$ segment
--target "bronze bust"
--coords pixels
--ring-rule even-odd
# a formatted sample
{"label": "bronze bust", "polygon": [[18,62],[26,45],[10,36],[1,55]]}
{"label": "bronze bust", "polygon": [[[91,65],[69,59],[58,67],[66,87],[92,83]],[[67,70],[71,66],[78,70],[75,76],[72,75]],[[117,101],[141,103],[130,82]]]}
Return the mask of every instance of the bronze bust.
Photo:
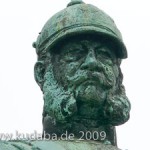
{"label": "bronze bust", "polygon": [[40,87],[43,93],[44,102],[43,113],[43,141],[14,141],[4,142],[0,141],[0,149],[9,150],[69,150],[73,149],[90,150],[96,149],[103,150],[118,150],[117,145],[115,126],[121,125],[129,120],[131,106],[125,92],[125,89],[122,83],[123,77],[120,66],[122,59],[127,58],[127,51],[120,32],[116,26],[112,18],[108,16],[105,12],[90,4],[86,4],[80,0],[72,0],[65,9],[57,13],[47,21],[33,45],[36,50],[38,58],[34,68],[34,76],[37,83]]}
{"label": "bronze bust", "polygon": [[[38,59],[34,69],[35,73],[35,79],[43,92],[44,96],[43,123],[43,132],[51,134],[55,133],[59,136],[66,131],[75,134],[76,139],[80,137],[80,131],[90,131],[92,135],[94,131],[100,132],[102,131],[106,132],[107,137],[104,141],[110,142],[112,145],[116,145],[115,126],[125,123],[129,119],[130,103],[125,93],[125,90],[122,81],[123,77],[120,68],[121,60],[127,57],[127,51],[122,39],[120,31],[117,28],[113,20],[105,13],[96,7],[78,0],[79,1],[71,1],[65,9],[59,12],[47,21],[39,35],[36,42],[32,45],[36,48]],[[94,136],[90,138],[93,140]]]}

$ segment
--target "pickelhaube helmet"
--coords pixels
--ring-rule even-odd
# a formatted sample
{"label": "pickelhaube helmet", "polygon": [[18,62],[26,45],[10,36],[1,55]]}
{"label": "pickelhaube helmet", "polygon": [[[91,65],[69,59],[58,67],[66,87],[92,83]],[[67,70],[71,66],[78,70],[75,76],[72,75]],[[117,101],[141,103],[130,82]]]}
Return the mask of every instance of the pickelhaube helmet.
{"label": "pickelhaube helmet", "polygon": [[113,41],[116,46],[116,51],[118,58],[126,58],[127,56],[127,51],[122,39],[121,33],[120,32],[116,26],[112,18],[110,17],[104,12],[98,8],[90,4],[86,4],[80,0],[73,0],[66,6],[68,7],[64,9],[57,13],[48,20],[44,26],[38,37],[36,42],[34,42],[33,47],[36,48],[36,51],[39,56],[41,53],[45,53],[46,51],[51,49],[54,46],[60,41],[68,37],[76,35],[85,34],[83,33],[90,34],[95,34],[99,36],[104,36]]}

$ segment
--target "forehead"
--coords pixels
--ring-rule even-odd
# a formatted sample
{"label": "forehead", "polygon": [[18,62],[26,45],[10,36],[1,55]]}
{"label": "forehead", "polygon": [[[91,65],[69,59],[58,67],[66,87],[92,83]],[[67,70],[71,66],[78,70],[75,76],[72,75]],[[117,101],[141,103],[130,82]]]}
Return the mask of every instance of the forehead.
{"label": "forehead", "polygon": [[105,36],[100,36],[87,34],[86,36],[86,34],[80,35],[81,34],[73,36],[72,36],[62,40],[58,43],[51,50],[52,53],[56,53],[59,54],[65,50],[80,48],[92,48],[105,47],[106,50],[111,52],[112,53],[117,56],[116,51],[116,47],[113,41],[109,38]]}
{"label": "forehead", "polygon": [[61,52],[69,50],[81,49],[88,50],[93,49],[93,50],[97,49],[97,48],[102,50],[103,48],[103,51],[106,51],[115,56],[116,55],[115,51],[115,47],[113,46],[113,42],[107,38],[105,37],[89,35],[85,35],[81,36],[76,36],[71,38],[67,40],[62,43],[60,48],[59,49],[60,51],[58,52]]}
{"label": "forehead", "polygon": [[85,48],[85,47],[89,48],[90,47],[94,47],[92,48],[106,44],[102,42],[102,41],[90,39],[74,39],[72,40],[71,40],[63,44],[61,48],[70,48],[77,47],[81,47]]}
{"label": "forehead", "polygon": [[103,45],[107,45],[107,43],[102,37],[88,36],[75,36],[77,37],[68,38],[66,41],[62,42],[61,47],[61,48],[66,47],[81,46],[94,47],[100,45],[98,46]]}

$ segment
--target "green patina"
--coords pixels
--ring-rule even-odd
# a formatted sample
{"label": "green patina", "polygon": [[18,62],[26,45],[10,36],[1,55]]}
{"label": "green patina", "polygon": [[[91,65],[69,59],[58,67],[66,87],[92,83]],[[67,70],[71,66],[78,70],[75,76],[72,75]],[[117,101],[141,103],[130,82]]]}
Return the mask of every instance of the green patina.
{"label": "green patina", "polygon": [[66,131],[70,133],[74,133],[76,137],[79,137],[79,131],[99,131],[103,129],[107,134],[107,139],[112,145],[116,145],[115,126],[125,123],[129,119],[130,105],[125,93],[124,87],[122,84],[123,77],[120,69],[121,59],[126,58],[127,54],[126,48],[123,42],[121,34],[114,22],[108,15],[93,5],[83,3],[82,1],[71,1],[65,9],[56,14],[47,21],[34,44],[38,57],[38,61],[35,66],[35,78],[40,87],[43,92],[44,96],[43,125],[43,130],[47,133],[55,133],[59,135]]}
{"label": "green patina", "polygon": [[[98,138],[97,140],[101,149],[108,150],[106,149],[113,150],[112,145],[117,146],[115,126],[123,124],[129,119],[130,103],[125,93],[125,89],[122,83],[123,78],[120,67],[121,59],[127,58],[127,51],[122,39],[121,34],[114,22],[106,13],[94,6],[83,2],[79,0],[72,0],[65,9],[59,12],[49,19],[38,36],[37,40],[33,45],[36,50],[38,56],[38,60],[34,68],[34,76],[44,95],[43,124],[43,132],[51,134],[54,133],[59,137],[67,131],[69,133],[74,134],[76,139],[80,138],[80,131],[86,132],[89,131],[92,135],[96,132],[105,132],[106,135],[105,139]],[[61,149],[70,149],[74,150],[87,148],[86,149],[92,149],[92,142],[95,138],[95,136],[89,137],[84,136],[83,139],[90,138],[90,142],[87,144],[80,142],[77,144],[74,140],[73,145],[70,143],[64,146],[65,142],[61,142]],[[54,145],[55,149],[60,146],[58,141],[55,143],[49,143],[49,145]],[[32,147],[32,149],[38,149],[38,147]],[[94,145],[94,149],[99,148]],[[40,150],[46,150],[43,148],[39,148]],[[110,143],[110,147],[106,145]],[[118,149],[115,146],[114,149]]]}

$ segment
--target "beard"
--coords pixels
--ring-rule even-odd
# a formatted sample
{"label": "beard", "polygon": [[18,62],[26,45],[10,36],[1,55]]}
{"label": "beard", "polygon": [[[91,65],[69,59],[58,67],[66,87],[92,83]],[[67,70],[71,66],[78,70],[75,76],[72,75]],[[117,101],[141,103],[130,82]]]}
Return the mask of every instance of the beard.
{"label": "beard", "polygon": [[77,104],[78,111],[78,115],[82,118],[98,120],[101,119],[102,112],[104,105],[105,102],[107,98],[107,93],[112,89],[113,89],[116,82],[116,78],[114,74],[107,71],[111,69],[109,68],[104,68],[104,70],[100,71],[101,72],[86,70],[78,70],[75,74],[75,75],[67,78],[67,84],[72,91],[74,91],[74,94]]}
{"label": "beard", "polygon": [[48,116],[46,115],[53,117],[55,121],[53,122],[59,121],[57,122],[61,122],[65,121],[65,119],[71,116],[75,113],[77,108],[76,107],[76,101],[73,95],[70,91],[65,91],[62,86],[60,86],[57,82],[57,81],[54,77],[54,76],[51,64],[47,68],[44,78],[43,90],[44,98],[44,108],[43,117]]}
{"label": "beard", "polygon": [[[130,104],[126,96],[125,97],[125,92],[119,92],[121,93],[114,92],[114,83],[115,83],[113,74],[109,75],[104,72],[104,75],[97,72],[83,71],[78,71],[75,76],[71,77],[67,79],[68,89],[64,89],[63,84],[61,85],[55,78],[53,72],[53,68],[50,63],[47,67],[44,79],[43,89],[44,97],[44,106],[43,117],[50,116],[52,119],[54,124],[57,122],[65,123],[75,118],[85,119],[92,120],[102,120],[102,123],[107,124],[117,125],[121,124],[125,122],[129,119]],[[119,118],[118,116],[119,113]]]}
{"label": "beard", "polygon": [[92,102],[95,98],[95,101],[99,101],[104,100],[106,96],[104,96],[106,92],[112,88],[114,88],[113,87],[115,83],[115,76],[113,74],[109,74],[108,76],[108,73],[96,72],[85,70],[78,70],[75,75],[70,77],[68,75],[67,78],[67,83],[69,87],[72,91],[75,91],[75,96],[77,97],[81,97],[81,95],[87,99],[86,103],[87,102],[91,100]]}
{"label": "beard", "polygon": [[103,103],[106,98],[106,92],[104,92],[102,88],[98,86],[94,85],[94,83],[89,81],[86,81],[85,83],[77,87],[77,89],[75,91],[75,96],[78,102],[79,101],[85,103],[89,103],[89,104],[97,106],[95,105],[103,105]]}

